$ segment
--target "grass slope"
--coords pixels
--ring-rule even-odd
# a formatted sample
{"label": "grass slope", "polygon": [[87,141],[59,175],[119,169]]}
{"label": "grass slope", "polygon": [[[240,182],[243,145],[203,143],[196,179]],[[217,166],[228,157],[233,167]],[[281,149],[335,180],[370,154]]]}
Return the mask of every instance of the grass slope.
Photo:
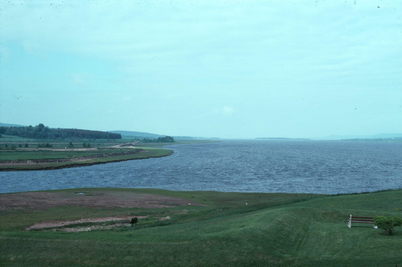
{"label": "grass slope", "polygon": [[[0,266],[89,266],[124,266],[128,265],[151,266],[242,266],[246,265],[267,266],[393,266],[402,263],[402,230],[396,232],[395,236],[383,235],[381,231],[366,227],[347,228],[344,222],[349,213],[363,216],[388,215],[400,215],[402,204],[402,190],[363,194],[332,196],[297,194],[259,194],[204,192],[179,192],[144,189],[107,189],[118,192],[149,193],[184,198],[191,202],[203,203],[203,207],[191,205],[157,209],[125,208],[91,208],[72,206],[65,206],[34,210],[0,210]],[[45,231],[28,232],[22,229],[34,223],[48,220],[75,219],[83,217],[111,216],[112,215],[149,215],[150,219],[140,221],[136,227],[92,232],[68,233]],[[151,216],[172,216],[170,221],[158,221]],[[80,189],[57,191],[62,194],[75,193]],[[90,192],[95,192],[106,189],[81,189]]]}

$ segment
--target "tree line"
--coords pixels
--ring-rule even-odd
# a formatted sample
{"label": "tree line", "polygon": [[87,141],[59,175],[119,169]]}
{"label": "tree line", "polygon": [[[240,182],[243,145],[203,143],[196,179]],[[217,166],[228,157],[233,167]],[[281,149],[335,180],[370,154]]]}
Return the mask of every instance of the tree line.
{"label": "tree line", "polygon": [[122,139],[121,134],[101,131],[97,131],[77,129],[68,129],[54,128],[50,128],[41,123],[36,126],[18,127],[0,127],[0,134],[10,135],[28,138],[41,139],[71,139],[69,138],[78,139]]}
{"label": "tree line", "polygon": [[170,136],[162,136],[164,137],[160,137],[153,139],[154,138],[149,138],[137,139],[140,141],[144,143],[171,143],[175,142],[174,138]]}

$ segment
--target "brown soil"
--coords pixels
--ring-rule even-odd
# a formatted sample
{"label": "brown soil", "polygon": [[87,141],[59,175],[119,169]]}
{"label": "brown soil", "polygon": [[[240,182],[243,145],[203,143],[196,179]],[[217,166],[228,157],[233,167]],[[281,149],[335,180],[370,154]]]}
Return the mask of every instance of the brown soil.
{"label": "brown soil", "polygon": [[[30,192],[7,194],[0,194],[0,211],[14,209],[44,209],[59,206],[75,206],[98,207],[148,208],[158,208],[171,207],[183,205],[188,205],[188,200],[177,198],[159,195],[120,191],[88,191],[82,190],[84,191],[50,192]],[[192,205],[197,205],[196,203],[192,203]]]}

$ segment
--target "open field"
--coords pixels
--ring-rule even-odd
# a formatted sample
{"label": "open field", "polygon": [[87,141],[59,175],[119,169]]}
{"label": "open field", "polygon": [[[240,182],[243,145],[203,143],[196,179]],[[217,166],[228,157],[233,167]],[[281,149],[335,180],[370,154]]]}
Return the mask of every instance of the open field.
{"label": "open field", "polygon": [[[296,194],[230,193],[208,192],[179,192],[145,189],[74,189],[56,191],[7,194],[0,194],[0,265],[5,266],[111,266],[137,265],[142,266],[156,265],[171,266],[209,266],[213,265],[236,266],[252,265],[265,266],[394,266],[402,263],[402,229],[398,229],[393,237],[369,227],[346,228],[345,220],[350,213],[357,216],[400,215],[402,211],[402,190],[378,192],[374,193],[335,196]],[[128,220],[133,217],[139,217],[139,223],[131,228]]]}
{"label": "open field", "polygon": [[27,170],[52,169],[90,165],[111,162],[138,159],[142,159],[160,157],[171,155],[173,151],[161,148],[139,147],[134,148],[99,148],[77,149],[53,149],[55,148],[27,150],[23,148],[15,150],[0,150],[0,170]]}
{"label": "open field", "polygon": [[0,139],[0,171],[15,170],[29,170],[52,169],[83,166],[111,162],[138,159],[143,159],[167,156],[173,154],[172,150],[165,149],[161,148],[166,145],[179,144],[188,144],[216,142],[217,141],[199,140],[194,140],[182,141],[171,143],[142,143],[137,140],[127,139],[106,140],[98,139],[61,140],[59,139],[32,139],[3,135]]}
{"label": "open field", "polygon": [[155,143],[145,142],[141,142],[136,139],[125,138],[112,140],[108,139],[70,139],[33,139],[15,136],[6,135],[2,135],[0,139],[0,149],[4,148],[6,144],[10,147],[16,147],[14,148],[25,147],[26,144],[30,148],[35,148],[39,145],[44,144],[50,144],[54,148],[64,148],[71,142],[74,146],[76,148],[82,147],[83,143],[90,144],[91,147],[108,147],[116,145],[121,144],[132,142],[136,142],[138,146],[154,147],[155,146],[160,147],[165,145],[184,144],[193,144],[204,143],[219,142],[219,140],[179,140],[172,143],[163,143],[159,142]]}

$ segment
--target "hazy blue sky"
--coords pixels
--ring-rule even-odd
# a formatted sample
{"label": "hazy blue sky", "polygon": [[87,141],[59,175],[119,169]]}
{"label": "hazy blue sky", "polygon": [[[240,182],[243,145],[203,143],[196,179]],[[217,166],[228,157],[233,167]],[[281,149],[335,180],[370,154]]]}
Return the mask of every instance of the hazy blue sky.
{"label": "hazy blue sky", "polygon": [[101,1],[34,1],[0,0],[0,122],[36,125],[40,121],[51,127],[81,128],[107,130],[139,130],[171,135],[234,137],[312,137],[342,134],[369,134],[389,132],[402,132],[402,0],[396,0],[296,0],[231,0]]}

